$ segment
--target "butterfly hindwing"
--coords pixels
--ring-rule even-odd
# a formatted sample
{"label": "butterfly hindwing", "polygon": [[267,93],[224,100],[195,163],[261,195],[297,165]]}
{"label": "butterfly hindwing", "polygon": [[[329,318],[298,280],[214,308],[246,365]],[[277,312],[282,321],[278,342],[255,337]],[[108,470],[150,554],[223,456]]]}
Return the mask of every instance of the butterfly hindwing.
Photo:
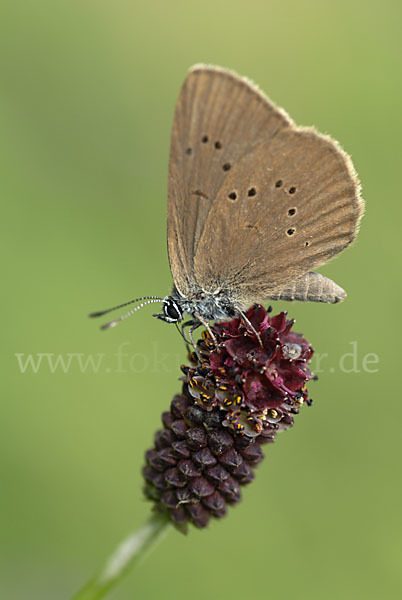
{"label": "butterfly hindwing", "polygon": [[357,179],[347,156],[334,141],[310,128],[291,127],[278,132],[274,138],[256,148],[237,163],[219,190],[205,222],[195,257],[195,277],[203,289],[212,290],[223,285],[255,289],[256,295],[247,299],[268,298],[270,294],[324,263],[351,243],[355,237],[362,210]]}

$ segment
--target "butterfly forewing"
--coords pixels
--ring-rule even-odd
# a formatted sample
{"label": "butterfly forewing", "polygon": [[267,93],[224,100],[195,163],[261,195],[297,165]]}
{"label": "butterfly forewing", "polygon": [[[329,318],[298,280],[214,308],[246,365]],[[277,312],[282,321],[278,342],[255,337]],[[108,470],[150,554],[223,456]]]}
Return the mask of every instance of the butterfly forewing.
{"label": "butterfly forewing", "polygon": [[[291,121],[283,111],[273,106],[256,87],[230,72],[212,67],[196,66],[191,70],[184,83],[177,102],[172,133],[169,168],[168,201],[168,252],[173,278],[177,288],[184,296],[188,293],[190,281],[194,281],[194,259],[206,219],[217,198],[218,191],[242,157],[253,152],[258,145],[274,137],[279,130],[290,126]],[[229,213],[226,218],[231,219]]]}

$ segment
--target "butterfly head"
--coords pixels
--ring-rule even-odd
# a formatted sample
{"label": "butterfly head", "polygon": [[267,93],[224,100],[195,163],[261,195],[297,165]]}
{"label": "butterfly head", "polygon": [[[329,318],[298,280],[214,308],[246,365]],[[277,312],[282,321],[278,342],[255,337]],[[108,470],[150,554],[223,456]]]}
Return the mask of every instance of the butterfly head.
{"label": "butterfly head", "polygon": [[176,323],[183,320],[183,311],[181,307],[175,300],[172,296],[168,296],[163,299],[162,304],[162,314],[154,314],[153,316],[168,323]]}

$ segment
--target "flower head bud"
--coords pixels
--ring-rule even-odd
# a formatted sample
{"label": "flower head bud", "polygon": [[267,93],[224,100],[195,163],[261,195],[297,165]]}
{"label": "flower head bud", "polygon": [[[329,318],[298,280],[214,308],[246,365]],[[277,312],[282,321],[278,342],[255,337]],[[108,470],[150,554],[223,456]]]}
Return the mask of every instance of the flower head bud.
{"label": "flower head bud", "polygon": [[213,324],[212,329],[215,341],[206,330],[197,344],[197,353],[192,353],[189,366],[182,366],[182,393],[173,398],[169,411],[162,414],[163,429],[157,431],[153,449],[147,451],[144,471],[146,497],[154,502],[157,510],[167,512],[173,522],[182,529],[189,521],[198,527],[206,527],[211,517],[224,517],[228,505],[237,503],[241,498],[241,487],[254,479],[254,469],[263,458],[262,445],[274,441],[277,432],[292,427],[294,417],[304,403],[310,404],[306,384],[313,377],[307,365],[314,352],[308,341],[298,334],[291,331],[294,321],[288,320],[284,312],[272,317],[261,305],[254,305],[246,314],[249,323],[237,318],[225,323]]}

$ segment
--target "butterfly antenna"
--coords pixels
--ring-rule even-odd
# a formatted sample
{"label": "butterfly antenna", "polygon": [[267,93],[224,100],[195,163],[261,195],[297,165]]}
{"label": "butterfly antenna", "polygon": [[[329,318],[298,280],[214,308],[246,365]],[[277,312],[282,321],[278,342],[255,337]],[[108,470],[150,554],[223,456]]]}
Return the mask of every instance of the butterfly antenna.
{"label": "butterfly antenna", "polygon": [[[108,329],[114,327],[121,321],[126,319],[145,306],[152,303],[160,303],[163,299],[154,297],[156,298],[150,299],[145,302],[143,302],[118,318],[112,321],[106,323],[101,326],[102,330]],[[105,311],[108,312],[110,311]]]}
{"label": "butterfly antenna", "polygon": [[[156,296],[147,296],[145,297],[140,297],[136,299],[134,299],[130,301],[113,307],[102,311],[94,312],[90,314],[89,315],[90,318],[94,318],[102,316],[108,313],[113,311],[143,300],[152,300],[150,299],[161,302],[164,299]],[[144,303],[141,307],[146,305]]]}

